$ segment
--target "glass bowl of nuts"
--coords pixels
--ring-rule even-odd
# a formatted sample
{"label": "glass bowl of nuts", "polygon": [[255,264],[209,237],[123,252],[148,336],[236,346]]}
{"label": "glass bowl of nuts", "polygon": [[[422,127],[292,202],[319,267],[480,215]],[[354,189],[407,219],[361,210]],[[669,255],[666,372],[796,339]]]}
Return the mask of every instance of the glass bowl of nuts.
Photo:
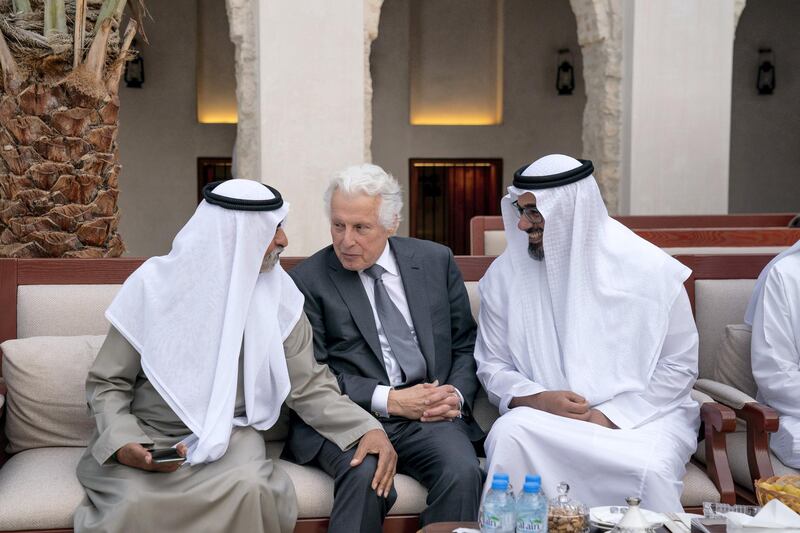
{"label": "glass bowl of nuts", "polygon": [[589,520],[589,512],[587,507],[582,503],[570,498],[568,493],[570,489],[569,484],[562,482],[557,486],[558,495],[550,501],[548,512],[548,533],[587,533],[590,531]]}

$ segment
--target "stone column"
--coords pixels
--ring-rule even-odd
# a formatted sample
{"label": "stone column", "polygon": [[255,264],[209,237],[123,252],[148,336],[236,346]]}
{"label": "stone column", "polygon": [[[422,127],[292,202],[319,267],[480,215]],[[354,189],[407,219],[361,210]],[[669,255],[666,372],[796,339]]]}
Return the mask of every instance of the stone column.
{"label": "stone column", "polygon": [[[368,112],[371,89],[365,64],[365,41],[370,42],[377,33],[378,16],[375,9],[380,3],[361,0],[305,0],[301,2],[258,2],[258,88],[260,177],[278,188],[293,206],[287,226],[291,255],[309,255],[330,242],[329,224],[323,209],[322,195],[331,174],[349,165],[363,163],[368,155],[369,137],[366,125],[371,119]],[[366,19],[374,27],[367,30]]]}
{"label": "stone column", "polygon": [[719,0],[704,2],[686,2],[682,0],[662,0],[658,2],[638,2],[625,0],[625,71],[626,77],[624,155],[627,170],[626,190],[621,200],[622,212],[633,214],[682,214],[727,213],[730,136],[733,39],[736,19],[743,6],[742,0]]}
{"label": "stone column", "polygon": [[586,86],[587,101],[583,117],[583,156],[593,161],[595,168],[594,174],[610,213],[617,214],[619,206],[619,191],[622,174],[621,160],[622,122],[622,7],[621,0],[569,0],[576,18],[578,37],[583,59],[583,76]]}
{"label": "stone column", "polygon": [[260,178],[259,136],[259,110],[258,87],[259,57],[256,17],[257,13],[257,0],[226,0],[226,5],[231,39],[235,47],[236,90],[238,119],[237,128],[237,138],[235,147],[236,177],[256,180]]}

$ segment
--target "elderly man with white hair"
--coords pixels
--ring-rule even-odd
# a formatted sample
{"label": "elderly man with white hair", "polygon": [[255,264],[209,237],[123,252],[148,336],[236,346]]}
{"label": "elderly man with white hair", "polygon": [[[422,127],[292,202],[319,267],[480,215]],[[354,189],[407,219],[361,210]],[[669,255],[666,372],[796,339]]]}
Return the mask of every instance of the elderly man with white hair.
{"label": "elderly man with white hair", "polygon": [[[330,219],[332,243],[296,267],[290,274],[305,297],[305,309],[314,330],[316,360],[327,365],[338,378],[341,392],[379,419],[398,453],[398,472],[413,476],[428,489],[427,509],[421,514],[421,523],[476,520],[482,481],[481,470],[471,441],[479,439],[483,434],[470,416],[472,401],[478,387],[473,356],[475,328],[464,283],[450,250],[436,243],[393,236],[399,224],[402,198],[398,183],[378,166],[367,164],[348,168],[334,175],[324,197]],[[370,489],[368,473],[349,467],[352,452],[343,451],[296,417],[286,450],[296,462],[317,464],[335,478],[335,496],[329,531],[348,533],[381,531],[381,523],[397,495],[393,491],[378,499]]]}
{"label": "elderly man with white hair", "polygon": [[800,469],[800,241],[796,244],[773,259],[761,273],[746,311],[745,322],[752,326],[751,361],[753,376],[758,388],[757,399],[776,409],[780,415],[778,431],[770,437],[770,448],[785,465]]}
{"label": "elderly man with white hair", "polygon": [[[303,312],[303,297],[279,264],[278,255],[289,242],[281,226],[289,210],[276,190],[254,181],[236,179],[208,185],[195,214],[179,232],[168,256],[150,258],[130,276],[105,314],[112,326],[87,378],[87,400],[98,427],[76,470],[87,496],[74,515],[75,532],[227,531],[291,533],[297,517],[297,505],[291,479],[266,455],[264,437],[257,431],[270,429],[278,419],[284,402],[340,448],[350,450],[356,461],[369,463],[378,491],[390,488],[397,458],[381,426],[341,393],[335,379],[312,355],[312,330]],[[376,462],[369,453],[381,454]]]}
{"label": "elderly man with white hair", "polygon": [[695,449],[700,407],[689,396],[697,374],[698,337],[684,283],[691,271],[608,216],[593,175],[592,163],[561,155],[548,155],[519,170],[501,203],[508,248],[493,263],[480,283],[481,305],[475,355],[478,365],[478,377],[502,415],[495,423],[486,441],[489,476],[498,471],[510,473],[512,483],[520,487],[524,474],[541,474],[545,491],[554,497],[556,486],[564,480],[572,487],[571,494],[590,506],[623,504],[626,496],[640,497],[645,506],[661,511],[679,511],[685,465]]}

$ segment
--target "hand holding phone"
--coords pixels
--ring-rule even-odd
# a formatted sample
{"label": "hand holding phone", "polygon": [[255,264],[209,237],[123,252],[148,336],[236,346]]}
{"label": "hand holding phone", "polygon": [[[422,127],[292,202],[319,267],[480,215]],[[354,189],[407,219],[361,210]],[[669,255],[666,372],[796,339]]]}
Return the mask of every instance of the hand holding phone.
{"label": "hand holding phone", "polygon": [[169,447],[171,448],[154,448],[149,450],[153,463],[157,464],[182,463],[186,459],[178,451],[176,448]]}
{"label": "hand holding phone", "polygon": [[175,459],[165,462],[155,462],[152,452],[154,451],[158,452],[159,449],[153,450],[149,450],[138,443],[129,443],[117,450],[115,455],[118,462],[129,467],[156,472],[173,472],[178,469],[184,460],[183,456],[186,451],[185,446],[179,444],[178,449],[172,448],[162,448],[160,455],[165,455],[169,458],[173,458],[173,453],[180,455],[180,459]]}

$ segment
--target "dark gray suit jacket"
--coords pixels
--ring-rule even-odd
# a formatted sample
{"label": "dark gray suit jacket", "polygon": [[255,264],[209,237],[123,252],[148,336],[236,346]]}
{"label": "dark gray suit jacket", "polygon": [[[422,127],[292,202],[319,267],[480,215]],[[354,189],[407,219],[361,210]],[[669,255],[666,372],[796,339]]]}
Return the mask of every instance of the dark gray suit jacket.
{"label": "dark gray suit jacket", "polygon": [[[432,382],[438,379],[440,384],[451,384],[461,392],[471,440],[478,440],[484,435],[470,415],[473,401],[478,388],[475,359],[473,355],[476,329],[462,277],[449,248],[433,242],[392,236],[388,241],[398,264],[415,330],[428,370],[427,381]],[[331,245],[306,259],[289,273],[305,296],[305,311],[314,330],[314,350],[317,361],[327,364],[338,380],[342,393],[369,412],[373,393],[376,385],[390,385],[384,364],[372,309],[358,273],[343,268]],[[322,437],[294,415],[285,454],[301,464],[312,460],[324,442]]]}

